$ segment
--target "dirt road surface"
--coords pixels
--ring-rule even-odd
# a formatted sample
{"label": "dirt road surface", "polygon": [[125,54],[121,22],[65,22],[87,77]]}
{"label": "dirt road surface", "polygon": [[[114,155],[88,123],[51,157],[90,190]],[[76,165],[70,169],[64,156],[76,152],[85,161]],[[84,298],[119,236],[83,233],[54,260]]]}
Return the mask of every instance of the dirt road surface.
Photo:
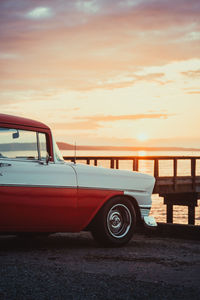
{"label": "dirt road surface", "polygon": [[72,300],[103,299],[170,299],[200,299],[200,241],[185,240],[156,237],[148,237],[137,233],[127,246],[120,248],[98,248],[88,232],[79,234],[55,234],[47,238],[23,239],[13,236],[6,236],[0,237],[0,300],[13,300],[17,299],[36,300],[63,300],[68,299]]}

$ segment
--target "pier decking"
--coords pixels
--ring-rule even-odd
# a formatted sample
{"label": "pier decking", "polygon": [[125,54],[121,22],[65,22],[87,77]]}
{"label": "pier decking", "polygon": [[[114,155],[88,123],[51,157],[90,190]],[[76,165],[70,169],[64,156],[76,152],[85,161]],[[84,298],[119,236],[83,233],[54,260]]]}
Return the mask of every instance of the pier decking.
{"label": "pier decking", "polygon": [[[109,167],[119,169],[119,165],[121,161],[131,161],[133,171],[138,171],[139,167],[140,161],[151,161],[153,164],[153,174],[156,179],[156,182],[153,193],[156,194],[164,198],[164,203],[166,206],[166,219],[167,223],[173,223],[173,206],[176,205],[188,206],[188,224],[195,225],[195,208],[197,205],[197,200],[200,199],[200,176],[197,172],[197,163],[200,162],[200,156],[196,157],[192,156],[111,156],[80,156],[76,157],[70,156],[64,156],[65,161],[80,161],[97,166],[100,161],[109,161]],[[161,161],[170,161],[172,166],[172,176],[160,176],[160,167],[159,165]],[[189,162],[189,166],[188,175],[184,176],[179,174],[178,162],[183,161],[183,160]]]}

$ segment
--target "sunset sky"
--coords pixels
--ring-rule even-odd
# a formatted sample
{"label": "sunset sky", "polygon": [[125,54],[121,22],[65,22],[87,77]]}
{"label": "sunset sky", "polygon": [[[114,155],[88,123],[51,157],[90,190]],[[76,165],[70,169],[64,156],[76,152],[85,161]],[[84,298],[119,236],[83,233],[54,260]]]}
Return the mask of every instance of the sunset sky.
{"label": "sunset sky", "polygon": [[53,130],[56,140],[83,145],[146,146],[176,146],[200,148],[200,0],[194,0],[55,0],[0,0],[0,97],[1,113],[13,114],[38,120],[48,124]]}

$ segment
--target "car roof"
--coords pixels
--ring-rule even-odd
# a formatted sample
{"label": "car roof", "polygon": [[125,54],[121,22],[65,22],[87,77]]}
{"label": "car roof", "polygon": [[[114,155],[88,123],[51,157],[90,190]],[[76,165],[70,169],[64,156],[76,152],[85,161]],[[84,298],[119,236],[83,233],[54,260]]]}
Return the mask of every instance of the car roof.
{"label": "car roof", "polygon": [[22,125],[24,126],[37,128],[44,129],[51,129],[48,126],[42,123],[31,119],[20,117],[4,114],[0,114],[0,123],[16,125]]}

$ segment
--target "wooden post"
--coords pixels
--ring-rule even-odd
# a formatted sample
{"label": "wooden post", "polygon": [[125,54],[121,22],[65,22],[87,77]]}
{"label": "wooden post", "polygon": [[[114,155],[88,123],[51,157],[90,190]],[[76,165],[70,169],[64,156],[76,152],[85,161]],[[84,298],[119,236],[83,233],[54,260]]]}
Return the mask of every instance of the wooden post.
{"label": "wooden post", "polygon": [[119,160],[117,158],[116,163],[116,169],[119,169]]}
{"label": "wooden post", "polygon": [[89,166],[90,164],[90,159],[87,159],[86,161]]}
{"label": "wooden post", "polygon": [[173,205],[187,206],[188,208],[188,224],[193,225],[195,224],[195,206],[197,206],[198,193],[174,193],[170,194],[166,194],[162,195],[164,198],[164,204],[168,205],[167,206],[167,223],[173,223]]}
{"label": "wooden post", "polygon": [[133,160],[133,171],[138,171],[139,163],[138,165],[138,160],[139,159],[135,158]]}
{"label": "wooden post", "polygon": [[193,225],[195,225],[195,207],[191,202],[191,205],[188,205],[188,224]]}
{"label": "wooden post", "polygon": [[97,159],[94,160],[94,165],[97,166]]}
{"label": "wooden post", "polygon": [[155,178],[159,177],[159,163],[158,159],[154,159],[154,176]]}
{"label": "wooden post", "polygon": [[113,157],[110,161],[110,168],[114,169],[114,160]]}
{"label": "wooden post", "polygon": [[176,183],[177,179],[176,181],[177,177],[177,160],[175,157],[173,160],[173,175],[174,187],[174,191],[176,191]]}
{"label": "wooden post", "polygon": [[196,182],[196,159],[195,158],[191,158],[191,170],[192,182],[192,186],[193,190],[195,190]]}
{"label": "wooden post", "polygon": [[167,207],[167,223],[173,223],[173,204],[169,204],[168,202]]}

